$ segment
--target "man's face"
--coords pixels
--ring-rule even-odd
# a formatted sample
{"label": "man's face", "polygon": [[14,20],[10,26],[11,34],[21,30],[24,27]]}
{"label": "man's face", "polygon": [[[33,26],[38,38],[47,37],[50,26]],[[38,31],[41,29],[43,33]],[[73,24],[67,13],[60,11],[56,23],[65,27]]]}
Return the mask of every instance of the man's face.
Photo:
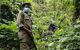
{"label": "man's face", "polygon": [[23,8],[24,11],[27,7],[28,9],[28,5],[25,5]]}
{"label": "man's face", "polygon": [[23,8],[23,12],[28,13],[29,11],[28,5],[25,5]]}

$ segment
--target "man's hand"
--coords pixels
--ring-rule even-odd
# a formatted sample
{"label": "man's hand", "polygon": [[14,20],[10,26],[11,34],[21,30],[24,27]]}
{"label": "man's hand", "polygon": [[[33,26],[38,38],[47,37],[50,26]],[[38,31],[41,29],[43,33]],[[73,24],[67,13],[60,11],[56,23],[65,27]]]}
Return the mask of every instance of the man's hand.
{"label": "man's hand", "polygon": [[23,26],[24,27],[20,27],[20,29],[26,31],[29,36],[33,37],[32,32],[32,31],[27,28]]}

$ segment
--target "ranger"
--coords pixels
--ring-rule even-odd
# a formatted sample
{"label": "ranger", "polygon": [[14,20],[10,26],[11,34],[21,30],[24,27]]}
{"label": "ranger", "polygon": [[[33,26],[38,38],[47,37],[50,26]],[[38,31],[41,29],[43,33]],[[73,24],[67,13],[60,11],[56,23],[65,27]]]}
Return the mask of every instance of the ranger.
{"label": "ranger", "polygon": [[25,3],[23,4],[22,5],[22,10],[20,10],[19,14],[18,12],[17,21],[17,25],[19,29],[18,36],[20,40],[20,50],[37,50],[33,40],[32,30],[32,26],[31,22],[32,24],[31,20],[30,16],[31,17],[29,13],[31,10],[30,8],[31,4],[29,3]]}

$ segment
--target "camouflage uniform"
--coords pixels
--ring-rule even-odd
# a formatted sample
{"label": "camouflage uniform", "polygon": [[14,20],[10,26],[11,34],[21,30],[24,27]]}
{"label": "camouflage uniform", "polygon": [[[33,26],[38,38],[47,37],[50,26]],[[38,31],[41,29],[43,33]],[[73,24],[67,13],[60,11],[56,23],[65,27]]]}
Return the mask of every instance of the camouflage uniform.
{"label": "camouflage uniform", "polygon": [[[31,49],[34,45],[33,38],[29,36],[27,32],[23,30],[21,30],[19,29],[18,36],[20,40],[20,50],[30,50],[30,47]],[[21,11],[20,11],[17,17],[17,24],[18,28],[23,27],[21,26],[25,26],[27,29],[28,27],[32,28],[31,21],[30,17],[25,13]],[[30,33],[31,35],[33,34],[31,33]]]}

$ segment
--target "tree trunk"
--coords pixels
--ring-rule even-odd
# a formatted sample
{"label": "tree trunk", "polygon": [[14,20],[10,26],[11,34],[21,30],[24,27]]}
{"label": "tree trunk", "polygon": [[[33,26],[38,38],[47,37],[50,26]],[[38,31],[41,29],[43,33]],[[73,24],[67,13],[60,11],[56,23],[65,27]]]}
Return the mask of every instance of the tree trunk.
{"label": "tree trunk", "polygon": [[80,13],[80,0],[74,0],[75,9],[74,13],[73,22],[75,24],[77,18],[78,20]]}

